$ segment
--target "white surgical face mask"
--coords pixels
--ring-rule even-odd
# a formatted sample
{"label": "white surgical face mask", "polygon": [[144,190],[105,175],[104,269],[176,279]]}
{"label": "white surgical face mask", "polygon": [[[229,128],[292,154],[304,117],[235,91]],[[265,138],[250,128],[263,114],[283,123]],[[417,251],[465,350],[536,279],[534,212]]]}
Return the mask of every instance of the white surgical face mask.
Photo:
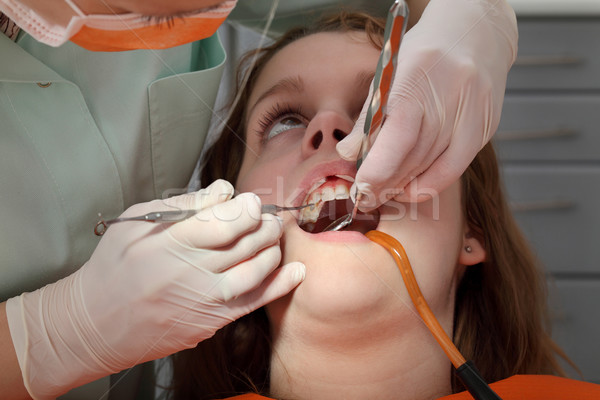
{"label": "white surgical face mask", "polygon": [[237,0],[225,1],[216,7],[208,8],[196,14],[174,19],[168,25],[155,22],[150,22],[147,16],[132,13],[109,15],[86,15],[70,0],[63,0],[77,15],[72,17],[67,26],[58,25],[50,22],[30,8],[22,4],[17,0],[0,0],[4,14],[39,42],[55,47],[62,45],[69,40],[89,50],[98,51],[119,51],[141,49],[162,49],[176,46],[211,36],[222,23],[234,7]]}

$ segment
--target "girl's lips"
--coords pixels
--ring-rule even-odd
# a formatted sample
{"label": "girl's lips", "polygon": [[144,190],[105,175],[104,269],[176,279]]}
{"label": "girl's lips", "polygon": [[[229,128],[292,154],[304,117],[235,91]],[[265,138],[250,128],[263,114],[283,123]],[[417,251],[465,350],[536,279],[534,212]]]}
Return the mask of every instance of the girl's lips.
{"label": "girl's lips", "polygon": [[354,163],[339,159],[338,160],[322,163],[316,166],[307,173],[298,185],[298,189],[291,203],[296,206],[301,205],[312,185],[322,179],[324,179],[328,176],[344,175],[351,177],[355,176],[356,172],[356,167]]}

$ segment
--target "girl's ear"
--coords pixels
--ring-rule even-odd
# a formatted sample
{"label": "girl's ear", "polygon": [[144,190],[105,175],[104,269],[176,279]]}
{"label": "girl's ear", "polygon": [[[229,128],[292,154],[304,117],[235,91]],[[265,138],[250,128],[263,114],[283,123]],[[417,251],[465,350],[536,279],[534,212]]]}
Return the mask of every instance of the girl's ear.
{"label": "girl's ear", "polygon": [[466,225],[465,228],[463,238],[463,244],[458,261],[462,265],[468,266],[473,265],[480,263],[484,261],[486,257],[486,251],[482,244],[471,232],[470,228]]}

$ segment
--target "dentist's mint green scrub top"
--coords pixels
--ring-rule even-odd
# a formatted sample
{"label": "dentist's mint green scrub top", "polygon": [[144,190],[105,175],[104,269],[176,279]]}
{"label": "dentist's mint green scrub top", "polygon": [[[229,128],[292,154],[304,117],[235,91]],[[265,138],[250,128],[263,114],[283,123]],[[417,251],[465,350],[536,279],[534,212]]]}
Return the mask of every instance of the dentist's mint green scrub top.
{"label": "dentist's mint green scrub top", "polygon": [[26,291],[31,291],[71,274],[88,260],[100,238],[92,233],[100,212],[106,218],[116,217],[130,205],[155,199],[169,193],[179,193],[187,184],[201,151],[219,84],[226,53],[216,36],[197,42],[161,51],[90,52],[70,42],[58,48],[52,48],[37,42],[22,32],[16,43],[0,33],[0,302]]}
{"label": "dentist's mint green scrub top", "polygon": [[[0,301],[42,287],[74,272],[88,260],[100,238],[92,233],[100,212],[106,218],[116,217],[131,205],[185,190],[201,151],[217,93],[225,60],[225,53],[217,36],[193,43],[161,51],[91,52],[69,42],[59,48],[51,48],[37,42],[22,32],[15,43],[0,32]],[[73,391],[62,398],[75,399],[98,399],[109,392],[110,379],[106,377]]]}

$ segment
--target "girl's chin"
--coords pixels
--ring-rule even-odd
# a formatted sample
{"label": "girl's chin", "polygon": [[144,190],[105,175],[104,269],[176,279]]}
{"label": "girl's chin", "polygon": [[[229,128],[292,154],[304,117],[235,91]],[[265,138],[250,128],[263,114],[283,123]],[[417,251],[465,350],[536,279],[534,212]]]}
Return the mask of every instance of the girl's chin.
{"label": "girl's chin", "polygon": [[393,327],[397,329],[405,321],[410,321],[413,316],[410,308],[405,305],[411,300],[399,287],[392,290],[382,285],[378,278],[372,275],[349,280],[328,280],[331,276],[308,270],[307,279],[296,288],[294,292],[268,305],[267,309],[271,320],[276,327],[289,329],[305,338],[314,338],[320,340],[330,340],[333,344],[339,341],[341,335],[348,339],[362,340],[366,337]]}

